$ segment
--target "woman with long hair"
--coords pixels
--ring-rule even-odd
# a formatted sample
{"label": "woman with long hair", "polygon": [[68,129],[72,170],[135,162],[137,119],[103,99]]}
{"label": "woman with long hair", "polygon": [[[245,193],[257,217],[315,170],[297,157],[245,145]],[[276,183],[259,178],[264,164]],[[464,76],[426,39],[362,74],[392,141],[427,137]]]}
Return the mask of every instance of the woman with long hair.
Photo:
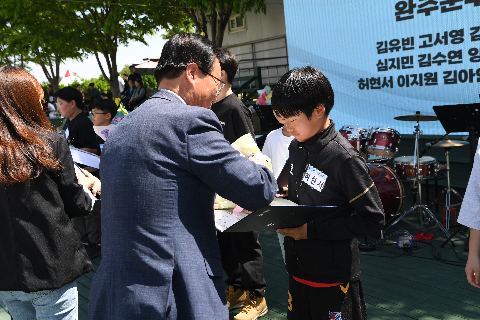
{"label": "woman with long hair", "polygon": [[78,319],[78,294],[75,280],[83,274],[92,271],[93,267],[84,248],[71,223],[70,218],[87,215],[92,211],[93,203],[86,189],[92,188],[94,193],[100,193],[100,181],[87,172],[80,174],[77,180],[72,159],[66,139],[54,132],[42,108],[43,92],[37,80],[27,72],[16,67],[0,66],[0,220],[2,224],[0,235],[0,297],[14,319]]}

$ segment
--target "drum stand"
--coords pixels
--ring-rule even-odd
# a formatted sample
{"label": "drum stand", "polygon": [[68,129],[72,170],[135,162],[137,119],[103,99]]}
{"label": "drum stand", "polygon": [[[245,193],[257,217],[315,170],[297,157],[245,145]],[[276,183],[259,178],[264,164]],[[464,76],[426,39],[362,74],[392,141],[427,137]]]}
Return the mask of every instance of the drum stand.
{"label": "drum stand", "polygon": [[[444,189],[441,193],[445,192],[446,194],[446,201],[445,205],[446,211],[446,220],[445,225],[446,223],[447,228],[449,228],[450,213],[450,208],[456,206],[457,206],[461,203],[454,204],[451,204],[451,199],[450,197],[452,192],[458,196],[459,198],[463,200],[463,197],[454,189],[450,187],[450,183],[449,172],[450,171],[449,158],[450,148],[443,148],[445,149],[446,161],[447,183],[447,188]],[[440,247],[443,248],[462,228],[463,230],[463,226],[459,225],[457,225],[458,229],[456,230],[449,236],[447,238],[441,245]],[[452,241],[453,246],[455,246],[454,242]]]}
{"label": "drum stand", "polygon": [[[441,191],[441,194],[446,193],[446,200],[445,204],[446,212],[448,212],[448,218],[445,224],[447,229],[449,228],[450,209],[455,206],[457,206],[461,204],[462,203],[451,204],[451,191],[461,199],[463,200],[463,197],[454,189],[450,187],[450,178],[449,174],[450,168],[449,159],[450,149],[452,148],[443,148],[445,149],[446,161],[446,168],[447,184],[447,188]],[[436,201],[438,200],[437,198]]]}
{"label": "drum stand", "polygon": [[428,216],[434,221],[435,221],[442,231],[446,234],[447,238],[451,237],[450,236],[449,232],[444,228],[442,224],[428,208],[428,207],[422,204],[421,189],[421,183],[423,179],[423,175],[421,174],[421,170],[419,164],[420,157],[419,156],[419,137],[421,132],[419,129],[419,122],[417,119],[417,123],[415,126],[415,130],[414,135],[415,135],[414,168],[416,172],[414,183],[414,188],[416,185],[417,191],[417,202],[410,209],[406,211],[402,214],[388,227],[384,231],[389,229],[404,217],[411,212],[415,211],[419,211],[420,217],[421,226],[423,229],[423,220],[424,214]]}

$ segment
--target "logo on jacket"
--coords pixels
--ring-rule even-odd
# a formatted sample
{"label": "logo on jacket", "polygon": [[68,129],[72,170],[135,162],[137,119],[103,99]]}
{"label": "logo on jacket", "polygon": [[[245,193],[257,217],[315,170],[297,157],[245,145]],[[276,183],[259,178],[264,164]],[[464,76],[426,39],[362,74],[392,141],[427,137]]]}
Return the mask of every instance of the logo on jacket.
{"label": "logo on jacket", "polygon": [[306,172],[304,174],[302,181],[309,185],[311,188],[316,190],[320,193],[322,191],[325,185],[326,181],[328,177],[326,174],[319,170],[309,165]]}
{"label": "logo on jacket", "polygon": [[329,319],[334,320],[342,320],[341,312],[329,312]]}

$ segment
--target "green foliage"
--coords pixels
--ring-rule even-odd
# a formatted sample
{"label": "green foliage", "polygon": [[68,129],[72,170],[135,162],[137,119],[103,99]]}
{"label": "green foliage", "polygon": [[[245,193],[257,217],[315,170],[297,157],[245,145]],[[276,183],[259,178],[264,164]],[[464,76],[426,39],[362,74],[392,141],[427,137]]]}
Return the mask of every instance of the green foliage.
{"label": "green foliage", "polygon": [[190,18],[186,18],[186,19],[182,21],[175,25],[169,25],[169,28],[165,30],[167,31],[162,35],[162,38],[166,40],[179,33],[195,33],[195,25]]}
{"label": "green foliage", "polygon": [[64,26],[60,29],[57,23],[53,20],[54,14],[50,6],[45,6],[39,9],[31,2],[26,0],[2,0],[0,3],[0,31],[2,35],[0,39],[0,60],[11,60],[11,57],[21,57],[21,62],[20,67],[25,62],[32,62],[41,65],[46,77],[55,87],[59,79],[58,68],[60,63],[68,58],[77,59],[82,59],[85,52],[83,49],[86,40],[82,31],[76,29],[71,26]]}
{"label": "green foliage", "polygon": [[[9,50],[1,50],[0,55],[12,54],[28,56],[32,62],[41,64],[47,78],[55,88],[58,81],[58,65],[67,58],[81,59],[84,54],[94,54],[97,60],[104,79],[112,85],[117,84],[117,53],[119,45],[127,45],[134,40],[145,43],[144,36],[155,33],[161,29],[168,29],[170,25],[176,25],[186,20],[185,14],[180,10],[175,10],[171,0],[142,0],[140,5],[139,0],[113,0],[108,2],[92,1],[23,0],[0,0],[0,33],[5,28],[9,29],[8,38],[5,43],[9,45]],[[113,96],[118,96],[118,88],[112,87]],[[2,43],[0,38],[0,49]]]}
{"label": "green foliage", "polygon": [[[78,84],[82,85],[82,90],[86,90],[90,92],[89,88],[89,84],[93,82],[95,84],[95,88],[99,89],[101,93],[107,93],[111,91],[111,88],[109,84],[102,75],[97,78],[85,79],[81,79],[80,82],[76,80],[68,86],[75,88],[79,85]],[[144,83],[144,87],[152,89],[154,91],[156,91],[158,87],[154,76],[148,75],[142,77]],[[41,84],[44,91],[46,101],[48,98],[48,88],[49,82],[45,82]],[[59,85],[59,89],[65,88],[65,85]]]}
{"label": "green foliage", "polygon": [[153,91],[157,91],[158,86],[156,80],[154,76],[150,75],[147,75],[142,77],[144,86],[145,88],[149,88],[153,90]]}
{"label": "green foliage", "polygon": [[[179,9],[183,11],[191,20],[195,27],[196,32],[210,38],[217,46],[221,47],[223,42],[224,33],[232,13],[238,13],[242,15],[248,12],[254,11],[256,13],[261,13],[266,14],[266,4],[265,0],[175,0]],[[210,25],[210,33],[207,29],[207,25]]]}

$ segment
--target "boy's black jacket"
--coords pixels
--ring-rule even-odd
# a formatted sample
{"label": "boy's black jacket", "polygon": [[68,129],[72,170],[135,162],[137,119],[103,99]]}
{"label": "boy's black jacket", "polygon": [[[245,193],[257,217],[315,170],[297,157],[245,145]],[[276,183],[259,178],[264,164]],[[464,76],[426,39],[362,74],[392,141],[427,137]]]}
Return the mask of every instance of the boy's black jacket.
{"label": "boy's black jacket", "polygon": [[[369,174],[369,169],[365,161],[349,142],[337,132],[332,120],[328,128],[317,134],[309,140],[303,143],[293,140],[289,148],[289,159],[278,180],[280,186],[280,181],[288,174],[288,198],[300,205],[337,206],[337,210],[325,216],[320,216],[307,224],[308,240],[295,240],[290,237],[285,237],[285,251],[287,271],[294,276],[302,279],[320,283],[336,283],[360,280],[360,266],[359,255],[356,238],[375,233],[380,231],[384,225],[384,214],[382,204],[375,186]],[[315,168],[320,175],[326,175],[324,187],[319,191],[311,186],[312,182],[304,176],[309,166]]]}

